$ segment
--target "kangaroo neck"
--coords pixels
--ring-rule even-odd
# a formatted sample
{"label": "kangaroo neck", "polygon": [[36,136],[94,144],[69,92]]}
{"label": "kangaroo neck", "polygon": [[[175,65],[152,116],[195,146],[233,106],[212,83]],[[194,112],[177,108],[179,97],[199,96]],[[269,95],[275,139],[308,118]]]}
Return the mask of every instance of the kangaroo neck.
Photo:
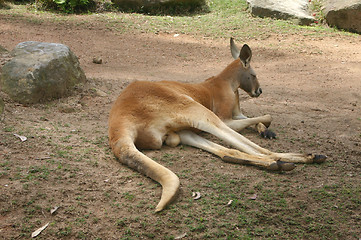
{"label": "kangaroo neck", "polygon": [[226,81],[228,86],[230,86],[233,92],[236,92],[240,86],[239,75],[241,74],[240,69],[241,71],[241,66],[240,59],[236,59],[238,60],[235,60],[230,64],[219,74],[214,78],[223,83],[221,84],[225,84]]}

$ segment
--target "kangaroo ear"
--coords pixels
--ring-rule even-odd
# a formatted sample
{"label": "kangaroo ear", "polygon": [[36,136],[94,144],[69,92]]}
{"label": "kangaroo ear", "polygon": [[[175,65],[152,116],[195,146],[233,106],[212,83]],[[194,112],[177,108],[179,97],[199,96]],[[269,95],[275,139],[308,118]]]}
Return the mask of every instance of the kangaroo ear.
{"label": "kangaroo ear", "polygon": [[240,54],[240,50],[239,49],[235,44],[233,38],[230,38],[230,46],[232,57],[235,59],[239,58]]}
{"label": "kangaroo ear", "polygon": [[247,44],[244,44],[240,52],[240,53],[239,57],[244,67],[247,68],[250,66],[250,62],[252,57],[252,52],[250,48]]}

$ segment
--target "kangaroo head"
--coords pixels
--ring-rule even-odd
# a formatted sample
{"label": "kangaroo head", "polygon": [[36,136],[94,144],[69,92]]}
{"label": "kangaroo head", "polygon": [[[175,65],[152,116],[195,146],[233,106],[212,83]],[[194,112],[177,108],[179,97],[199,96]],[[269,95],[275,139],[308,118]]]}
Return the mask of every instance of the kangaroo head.
{"label": "kangaroo head", "polygon": [[237,79],[239,83],[239,87],[247,93],[252,97],[258,97],[262,92],[262,90],[259,83],[255,72],[250,65],[251,60],[252,56],[252,52],[250,48],[247,44],[244,44],[241,50],[236,46],[232,38],[231,37],[230,42],[231,52],[234,59],[240,59],[240,70],[239,68]]}

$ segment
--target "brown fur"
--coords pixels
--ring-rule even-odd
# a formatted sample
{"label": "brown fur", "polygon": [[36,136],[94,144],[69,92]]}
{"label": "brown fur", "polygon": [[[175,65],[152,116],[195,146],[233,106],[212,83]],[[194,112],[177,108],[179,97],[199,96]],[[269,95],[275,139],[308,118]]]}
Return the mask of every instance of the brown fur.
{"label": "brown fur", "polygon": [[[159,182],[163,188],[162,197],[155,211],[162,211],[175,197],[179,187],[179,179],[172,171],[155,162],[137,149],[160,149],[164,142],[173,147],[180,143],[203,149],[216,155],[228,162],[257,165],[272,170],[290,170],[294,168],[294,164],[285,162],[313,162],[316,158],[321,163],[325,158],[315,155],[307,155],[288,153],[274,153],[255,144],[236,132],[254,124],[261,134],[265,132],[272,119],[269,115],[256,118],[246,118],[240,113],[238,89],[244,89],[251,97],[257,97],[262,93],[256,75],[250,65],[252,55],[251,51],[246,44],[240,51],[231,40],[231,52],[236,59],[218,75],[198,84],[189,84],[169,81],[153,82],[137,81],[132,83],[123,91],[115,102],[111,110],[109,120],[109,135],[110,145],[115,155],[121,162]],[[237,149],[229,149],[209,141],[196,134],[198,130],[210,133],[229,143]]]}

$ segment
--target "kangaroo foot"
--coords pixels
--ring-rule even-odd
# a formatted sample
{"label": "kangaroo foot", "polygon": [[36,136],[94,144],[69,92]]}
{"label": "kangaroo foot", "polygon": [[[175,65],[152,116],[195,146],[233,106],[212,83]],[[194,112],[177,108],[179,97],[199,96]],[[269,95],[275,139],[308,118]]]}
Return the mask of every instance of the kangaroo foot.
{"label": "kangaroo foot", "polygon": [[289,171],[293,170],[296,166],[294,163],[290,163],[281,161],[277,161],[273,163],[267,167],[268,170],[275,171]]}
{"label": "kangaroo foot", "polygon": [[326,161],[327,157],[328,156],[315,154],[310,154],[308,155],[312,157],[312,163],[322,163]]}

